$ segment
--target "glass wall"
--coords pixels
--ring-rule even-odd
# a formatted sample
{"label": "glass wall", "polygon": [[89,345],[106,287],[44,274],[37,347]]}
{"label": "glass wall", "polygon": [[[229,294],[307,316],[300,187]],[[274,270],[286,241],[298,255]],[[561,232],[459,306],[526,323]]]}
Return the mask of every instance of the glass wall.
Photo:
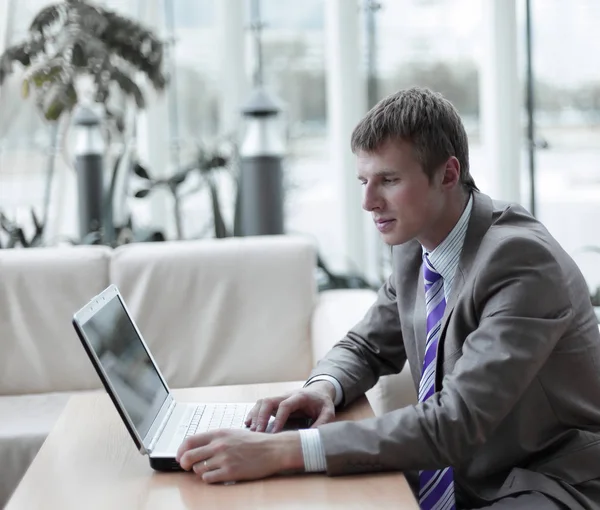
{"label": "glass wall", "polygon": [[[29,238],[33,233],[33,222],[29,220],[32,207],[38,216],[43,216],[48,195],[46,177],[48,166],[53,164],[52,150],[54,133],[53,129],[41,119],[34,102],[21,98],[21,83],[23,74],[17,63],[14,73],[5,79],[0,94],[0,210],[12,221],[16,221],[26,226],[26,233]],[[5,21],[6,22],[5,45],[9,46],[19,42],[26,37],[29,24],[38,10],[50,2],[46,0],[26,0],[9,3]]]}
{"label": "glass wall", "polygon": [[[600,284],[600,254],[582,251],[585,246],[600,246],[600,230],[597,225],[600,217],[600,66],[594,63],[594,56],[600,54],[600,40],[597,36],[597,22],[600,18],[600,4],[594,0],[571,2],[567,0],[532,0],[531,5],[533,25],[532,32],[535,105],[536,159],[536,186],[537,216],[581,267],[589,284],[596,287]],[[524,23],[525,1],[519,1],[521,47],[524,47]],[[527,163],[524,159],[523,171],[528,172]]]}
{"label": "glass wall", "polygon": [[[11,222],[15,222],[24,228],[27,239],[31,239],[35,229],[31,213],[33,209],[39,221],[45,224],[45,243],[52,245],[70,239],[77,239],[77,206],[75,170],[73,166],[72,135],[66,115],[61,124],[47,122],[40,113],[33,93],[27,98],[22,97],[22,79],[24,75],[21,64],[15,63],[13,72],[5,81],[0,92],[0,209]],[[6,39],[3,46],[8,47],[26,40],[30,23],[43,7],[55,3],[48,0],[13,0],[6,2],[7,11],[3,20],[6,24]],[[126,16],[137,16],[137,0],[117,1],[103,2]],[[6,241],[6,234],[0,231],[0,237]]]}
{"label": "glass wall", "polygon": [[[366,11],[365,25],[367,32],[365,39],[365,49],[366,59],[371,53],[376,77],[375,90],[371,98],[371,103],[403,88],[414,86],[426,87],[441,93],[455,105],[461,116],[469,138],[471,171],[480,189],[484,192],[492,180],[485,162],[485,153],[480,141],[479,110],[480,97],[479,90],[479,63],[482,57],[482,15],[480,2],[465,0],[399,0],[392,2],[363,2],[367,6],[374,3],[382,5],[374,13],[376,32],[374,38],[375,45],[374,52],[369,52],[369,34],[368,11]],[[382,248],[381,253],[383,277],[390,271],[389,249]]]}
{"label": "glass wall", "polygon": [[[600,19],[600,3],[590,0],[532,0],[536,112],[537,214],[568,252],[574,254],[589,278],[600,280],[600,255],[579,253],[585,245],[600,245],[600,231],[593,226],[600,215],[600,67],[593,64],[593,56],[600,52],[600,40],[595,35],[594,21]],[[337,170],[331,168],[327,131],[326,81],[327,77],[325,0],[261,0],[264,83],[281,101],[289,154],[286,160],[287,231],[313,236],[326,262],[342,267],[346,260],[342,237],[344,217],[342,191]],[[364,52],[357,58],[363,70],[372,74],[370,103],[409,85],[427,86],[442,93],[456,105],[467,128],[471,147],[471,169],[481,190],[493,194],[485,152],[480,142],[479,68],[483,58],[481,3],[468,0],[401,0],[376,2],[355,0],[362,16],[360,37]],[[199,149],[216,150],[229,140],[222,119],[222,70],[226,56],[220,49],[219,0],[111,0],[103,3],[150,26],[168,43],[165,62],[172,84],[163,96],[148,93],[148,108],[140,116],[135,133],[135,153],[153,175],[167,177],[195,161]],[[33,207],[40,216],[48,212],[53,241],[61,235],[76,235],[76,205],[75,174],[69,163],[69,147],[54,128],[41,120],[32,99],[21,99],[19,71],[9,78],[0,93],[0,210],[31,228],[28,211]],[[190,194],[181,204],[183,238],[212,236],[212,216],[209,193],[193,175],[181,190]],[[175,238],[173,202],[168,193],[153,193],[145,199],[126,199],[136,225],[165,231]],[[5,20],[9,45],[22,39],[30,22],[47,0],[13,0]],[[255,65],[249,1],[244,1],[244,72],[250,84]],[[525,0],[518,0],[519,67],[525,91]],[[234,197],[231,177],[218,176],[224,213],[228,222],[232,221]],[[525,139],[524,135],[522,181],[528,183]],[[53,186],[49,188],[47,175],[53,167]],[[132,192],[144,183],[133,179]],[[523,136],[527,116],[523,106]]]}
{"label": "glass wall", "polygon": [[265,25],[263,38],[264,42],[265,82],[280,100],[284,110],[288,148],[288,156],[285,163],[286,179],[286,227],[289,232],[307,234],[314,239],[326,261],[335,264],[345,256],[341,237],[342,213],[337,172],[329,165],[327,130],[325,22],[325,0],[311,0],[300,2],[269,0],[262,3]]}

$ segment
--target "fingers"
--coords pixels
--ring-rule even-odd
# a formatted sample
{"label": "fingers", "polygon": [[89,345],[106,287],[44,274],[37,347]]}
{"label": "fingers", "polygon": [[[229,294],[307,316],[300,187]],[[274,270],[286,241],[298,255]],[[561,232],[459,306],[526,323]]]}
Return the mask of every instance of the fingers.
{"label": "fingers", "polygon": [[247,416],[244,423],[246,427],[250,427],[254,421],[255,421],[259,411],[262,404],[262,399],[259,399],[257,402],[250,411]]}
{"label": "fingers", "polygon": [[215,437],[215,432],[209,432],[192,436],[185,439],[179,447],[176,456],[176,460],[179,462],[184,453],[190,450],[208,445]]}
{"label": "fingers", "polygon": [[303,409],[306,398],[303,394],[295,394],[282,402],[279,406],[276,414],[272,429],[272,433],[276,433],[282,430],[290,415],[296,411]]}
{"label": "fingers", "polygon": [[335,407],[331,404],[328,403],[323,406],[321,412],[317,418],[311,426],[311,428],[315,428],[319,426],[330,422],[334,420],[335,416]]}
{"label": "fingers", "polygon": [[208,483],[231,482],[235,481],[232,478],[230,469],[222,467],[218,457],[213,457],[209,459],[194,464],[192,469],[196,475],[201,477],[204,482]]}
{"label": "fingers", "polygon": [[206,446],[189,450],[182,454],[179,460],[179,463],[184,470],[189,470],[193,468],[196,464],[201,463],[210,458],[215,454],[215,448],[213,444]]}
{"label": "fingers", "polygon": [[218,436],[209,445],[189,450],[182,455],[180,461],[181,467],[186,470],[191,470],[204,481],[208,483],[227,482],[261,478],[276,473],[284,467],[281,450],[287,450],[286,437],[281,435],[276,437],[269,434],[256,434],[239,430],[230,430]]}
{"label": "fingers", "polygon": [[261,405],[255,418],[250,427],[252,431],[260,432],[264,432],[266,429],[270,419],[273,414],[278,408],[281,402],[285,397],[281,397],[277,398],[263,399]]}
{"label": "fingers", "polygon": [[212,484],[212,483],[233,482],[233,480],[229,470],[225,468],[219,468],[214,470],[210,470],[206,472],[202,475],[202,479],[204,482]]}
{"label": "fingers", "polygon": [[292,393],[288,393],[283,395],[269,398],[259,399],[249,413],[245,421],[246,426],[249,426],[251,431],[265,432],[270,419],[275,413],[282,401],[286,400]]}
{"label": "fingers", "polygon": [[211,468],[209,461],[206,459],[202,461],[194,464],[193,463],[192,469],[196,475],[197,475],[203,478],[206,473],[210,472]]}

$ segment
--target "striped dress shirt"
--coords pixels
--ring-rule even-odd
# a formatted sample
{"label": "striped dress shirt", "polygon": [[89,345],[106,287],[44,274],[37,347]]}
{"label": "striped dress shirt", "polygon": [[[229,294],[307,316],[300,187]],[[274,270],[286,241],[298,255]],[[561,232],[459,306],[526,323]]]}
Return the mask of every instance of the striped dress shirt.
{"label": "striped dress shirt", "polygon": [[[426,253],[431,263],[442,277],[444,282],[444,294],[447,303],[451,292],[453,282],[464,242],[473,204],[473,199],[471,195],[464,211],[449,235],[433,250],[429,253],[423,246],[423,252]],[[305,471],[310,472],[326,471],[326,457],[318,429],[299,430],[300,435]],[[308,381],[305,386],[319,380],[325,380],[331,382],[335,389],[335,396],[334,403],[337,407],[343,399],[343,390],[338,380],[330,376],[316,376]]]}

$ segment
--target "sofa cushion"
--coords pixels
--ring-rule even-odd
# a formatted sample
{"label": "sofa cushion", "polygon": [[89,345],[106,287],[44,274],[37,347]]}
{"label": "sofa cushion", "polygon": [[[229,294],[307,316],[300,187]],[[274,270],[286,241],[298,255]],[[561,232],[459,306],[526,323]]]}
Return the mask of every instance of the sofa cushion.
{"label": "sofa cushion", "polygon": [[3,508],[9,498],[53,427],[72,393],[50,393],[37,395],[1,396],[0,401],[0,462],[0,508]]}
{"label": "sofa cushion", "polygon": [[316,251],[310,242],[298,237],[282,236],[258,237],[127,245],[116,249],[111,260],[110,281],[117,285],[168,383],[174,387],[271,382],[304,379],[311,370],[310,323],[316,296],[314,272]]}
{"label": "sofa cushion", "polygon": [[[355,326],[356,321],[361,319],[376,300],[377,294],[373,291],[365,289],[343,289],[338,290],[330,290],[320,293],[318,303],[313,318],[312,335],[314,364],[324,357],[337,341],[343,338],[350,329]],[[381,377],[374,387],[366,393],[375,415],[379,416],[386,413],[417,402],[416,393],[408,362],[400,373]]]}
{"label": "sofa cushion", "polygon": [[0,391],[0,395],[81,390],[101,387],[99,381],[79,341],[71,323],[73,314],[108,285],[108,274],[110,249],[98,246],[0,250]]}

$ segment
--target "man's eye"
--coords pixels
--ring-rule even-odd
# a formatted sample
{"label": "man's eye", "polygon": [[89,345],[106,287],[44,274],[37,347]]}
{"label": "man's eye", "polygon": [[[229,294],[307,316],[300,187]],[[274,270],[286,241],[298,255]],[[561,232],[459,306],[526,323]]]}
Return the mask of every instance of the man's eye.
{"label": "man's eye", "polygon": [[384,178],[383,181],[384,184],[389,184],[397,182],[397,179],[394,179]]}

